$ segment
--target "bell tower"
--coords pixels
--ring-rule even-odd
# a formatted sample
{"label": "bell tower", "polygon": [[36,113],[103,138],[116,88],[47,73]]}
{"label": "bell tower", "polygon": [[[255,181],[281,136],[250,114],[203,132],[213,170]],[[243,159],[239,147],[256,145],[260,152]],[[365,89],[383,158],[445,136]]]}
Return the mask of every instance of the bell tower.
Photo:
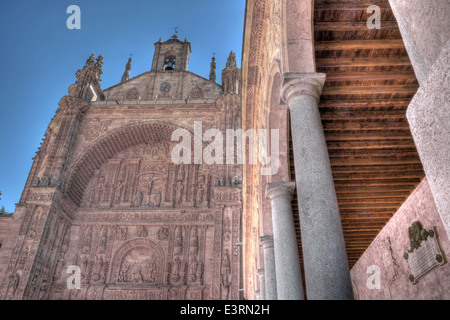
{"label": "bell tower", "polygon": [[185,38],[184,42],[180,41],[176,34],[165,42],[161,42],[161,38],[155,45],[155,51],[153,59],[152,67],[151,71],[169,71],[176,70],[187,71],[189,62],[189,56],[191,52],[191,47],[189,42]]}

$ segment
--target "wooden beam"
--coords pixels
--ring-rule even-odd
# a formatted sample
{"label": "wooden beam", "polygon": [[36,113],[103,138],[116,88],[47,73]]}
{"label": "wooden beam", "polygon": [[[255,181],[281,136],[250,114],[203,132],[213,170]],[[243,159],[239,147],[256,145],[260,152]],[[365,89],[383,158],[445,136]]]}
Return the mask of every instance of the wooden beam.
{"label": "wooden beam", "polygon": [[389,66],[411,66],[411,62],[408,56],[396,56],[392,57],[382,57],[374,58],[370,57],[366,58],[316,58],[316,68],[325,67],[366,67]]}
{"label": "wooden beam", "polygon": [[389,71],[385,72],[339,72],[327,73],[326,77],[326,81],[375,81],[406,80],[416,80],[415,72],[411,71]]}
{"label": "wooden beam", "polygon": [[375,190],[365,191],[349,190],[337,191],[337,196],[338,202],[348,199],[357,199],[376,198],[385,199],[394,198],[396,199],[402,197],[406,200],[409,195],[414,189],[406,190],[394,191],[373,191]]}
{"label": "wooden beam", "polygon": [[[397,130],[401,129],[405,130],[409,130],[409,124],[406,119],[388,120],[373,121],[369,121],[367,118],[366,121],[362,120],[358,121],[350,121],[348,120],[340,122],[331,120],[322,121],[323,129],[325,131],[335,130],[342,131],[360,131],[383,130]],[[365,138],[361,135],[362,140]]]}
{"label": "wooden beam", "polygon": [[360,173],[356,171],[349,173],[335,173],[333,169],[333,177],[335,182],[342,180],[372,179],[370,180],[379,179],[384,179],[389,178],[396,179],[415,178],[419,178],[419,180],[423,180],[424,175],[423,171],[411,171],[387,172],[380,172],[374,171],[370,173]]}
{"label": "wooden beam", "polygon": [[343,150],[347,149],[358,150],[374,150],[372,149],[378,150],[394,148],[405,149],[410,149],[415,148],[414,140],[383,140],[378,140],[357,141],[337,142],[327,142],[328,151],[333,150]]}
{"label": "wooden beam", "polygon": [[383,0],[375,0],[371,1],[367,0],[314,0],[314,10],[354,10],[358,9],[363,10],[367,10],[368,7],[372,5],[376,5],[384,9],[390,9],[389,1]]}
{"label": "wooden beam", "polygon": [[401,150],[393,149],[373,150],[367,151],[369,150],[335,150],[329,151],[329,155],[330,159],[343,158],[355,159],[359,159],[362,161],[366,160],[364,159],[383,158],[387,160],[394,159],[399,159],[403,157],[419,157],[417,152],[415,148],[412,150]]}
{"label": "wooden beam", "polygon": [[412,184],[408,185],[386,186],[364,186],[356,187],[338,186],[340,185],[335,186],[336,192],[337,194],[346,193],[368,193],[373,192],[374,194],[379,192],[383,193],[390,192],[410,192],[414,190],[416,186],[415,184]]}
{"label": "wooden beam", "polygon": [[381,230],[386,224],[389,220],[390,219],[386,219],[386,221],[341,221],[341,223],[344,230],[347,227],[359,228],[363,227],[367,227],[378,228]]}
{"label": "wooden beam", "polygon": [[367,197],[369,198],[353,199],[342,199],[338,201],[340,206],[341,205],[364,204],[370,204],[375,203],[380,204],[391,203],[395,204],[400,203],[400,204],[404,202],[404,197],[384,198],[377,198]]}
{"label": "wooden beam", "polygon": [[326,100],[321,100],[319,103],[319,107],[321,110],[327,108],[364,108],[364,110],[381,108],[383,109],[401,106],[408,107],[412,99],[372,99],[338,100],[334,100],[328,99]]}
{"label": "wooden beam", "polygon": [[419,157],[415,156],[416,157],[411,157],[389,158],[369,158],[357,159],[335,158],[330,158],[331,166],[340,166],[344,164],[357,166],[360,165],[388,165],[393,164],[391,165],[408,164],[421,164]]}
{"label": "wooden beam", "polygon": [[366,21],[337,22],[333,21],[329,22],[316,21],[314,25],[314,32],[329,31],[333,32],[358,31],[365,31],[369,32],[371,31],[375,32],[380,30],[383,31],[399,31],[399,28],[397,22],[393,20],[386,20],[384,21],[380,21],[380,25],[381,29],[369,29]]}
{"label": "wooden beam", "polygon": [[416,84],[409,85],[389,85],[367,86],[329,86],[325,85],[322,92],[322,95],[362,95],[385,94],[409,94],[414,95],[417,91],[420,85]]}
{"label": "wooden beam", "polygon": [[[351,132],[333,131],[325,132],[325,137],[327,141],[358,141],[377,140],[381,139],[392,140],[411,140],[411,134],[409,128],[408,130],[402,129],[404,130],[392,130],[388,132],[380,131],[370,131],[358,132],[356,135],[354,132],[350,133]],[[357,132],[357,130],[354,131]]]}
{"label": "wooden beam", "polygon": [[371,209],[384,208],[391,209],[395,211],[400,207],[402,203],[363,203],[359,204],[339,204],[339,209],[341,210],[352,209],[371,210]]}
{"label": "wooden beam", "polygon": [[362,173],[383,172],[395,174],[396,172],[407,171],[419,171],[423,172],[423,168],[421,164],[412,164],[410,165],[390,165],[366,166],[362,165],[357,167],[349,165],[336,166],[332,166],[333,173]]}
{"label": "wooden beam", "polygon": [[401,110],[383,111],[356,110],[355,110],[335,110],[327,110],[321,111],[321,117],[322,121],[329,121],[352,120],[366,120],[370,119],[371,121],[376,120],[399,120],[406,119],[405,111]]}
{"label": "wooden beam", "polygon": [[335,180],[335,184],[336,188],[341,187],[358,187],[356,188],[365,187],[372,187],[378,186],[382,187],[389,186],[393,186],[414,185],[420,183],[421,179],[419,178],[407,178],[405,179],[383,179],[351,180]]}
{"label": "wooden beam", "polygon": [[404,49],[405,47],[402,39],[397,39],[391,40],[384,39],[380,40],[344,40],[322,41],[315,41],[315,51],[320,51],[351,50],[374,50],[397,49]]}

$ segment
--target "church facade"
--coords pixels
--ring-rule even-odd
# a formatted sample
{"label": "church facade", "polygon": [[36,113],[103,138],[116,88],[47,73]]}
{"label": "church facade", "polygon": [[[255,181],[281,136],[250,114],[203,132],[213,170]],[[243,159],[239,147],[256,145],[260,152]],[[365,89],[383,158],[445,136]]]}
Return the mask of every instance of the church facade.
{"label": "church facade", "polygon": [[[157,41],[151,71],[129,79],[131,63],[129,59],[121,83],[103,91],[99,84],[102,71],[102,57],[91,56],[82,69],[77,72],[77,82],[69,88],[69,95],[62,98],[58,109],[45,134],[45,138],[35,158],[24,192],[11,221],[3,232],[14,234],[2,249],[2,299],[178,299],[239,299],[239,250],[242,203],[242,170],[238,164],[207,164],[191,161],[175,162],[172,152],[183,136],[172,136],[177,129],[192,134],[192,142],[199,137],[194,137],[194,121],[200,122],[200,135],[211,128],[223,130],[240,127],[240,74],[233,51],[223,72],[223,87],[215,82],[215,63],[213,58],[209,80],[188,71],[191,43],[179,40],[176,35],[168,41]],[[68,288],[69,266],[79,267],[80,288]],[[187,156],[192,150],[183,150]]]}

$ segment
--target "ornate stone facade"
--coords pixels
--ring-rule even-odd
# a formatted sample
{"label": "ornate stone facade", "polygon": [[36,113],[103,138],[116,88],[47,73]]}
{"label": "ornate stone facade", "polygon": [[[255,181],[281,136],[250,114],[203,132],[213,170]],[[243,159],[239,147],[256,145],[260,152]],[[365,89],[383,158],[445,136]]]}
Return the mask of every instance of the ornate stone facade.
{"label": "ornate stone facade", "polygon": [[[239,246],[242,205],[241,183],[243,171],[239,165],[175,164],[170,154],[178,141],[171,141],[172,132],[180,128],[193,132],[194,121],[202,121],[203,131],[212,128],[221,130],[241,128],[240,97],[235,89],[224,90],[213,80],[208,80],[186,71],[191,45],[174,37],[166,42],[157,41],[152,71],[130,79],[126,76],[120,84],[102,91],[99,84],[101,73],[101,58],[90,57],[84,68],[77,73],[77,82],[69,90],[70,95],[63,97],[36,156],[14,219],[8,225],[10,233],[0,256],[0,295],[1,299],[87,299],[91,300],[140,299],[239,299],[239,270],[241,255]],[[81,289],[69,289],[67,267],[77,265],[81,271]],[[233,81],[239,81],[237,65],[233,64],[223,72],[231,75]],[[164,62],[174,55],[178,65],[171,69]]]}

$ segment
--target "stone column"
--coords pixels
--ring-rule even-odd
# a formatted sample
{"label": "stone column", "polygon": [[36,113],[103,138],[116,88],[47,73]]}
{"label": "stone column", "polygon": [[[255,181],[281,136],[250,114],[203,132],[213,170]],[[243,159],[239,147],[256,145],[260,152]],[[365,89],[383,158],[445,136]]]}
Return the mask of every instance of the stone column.
{"label": "stone column", "polygon": [[259,296],[259,300],[264,300],[266,299],[265,294],[265,276],[264,269],[258,269],[257,272],[260,284]]}
{"label": "stone column", "polygon": [[295,188],[295,182],[273,182],[267,184],[266,193],[266,198],[271,201],[272,211],[273,237],[274,241],[277,290],[277,296],[279,300],[302,300],[304,299],[296,235],[291,204],[292,199]]}
{"label": "stone column", "polygon": [[325,74],[315,73],[286,73],[284,76],[281,97],[288,105],[290,112],[293,147],[302,241],[306,287],[308,299],[353,299],[353,295],[349,270],[339,211],[325,138],[318,107],[318,102],[325,80]]}
{"label": "stone column", "polygon": [[264,268],[265,290],[265,300],[277,300],[277,288],[275,266],[274,248],[273,237],[271,236],[264,236],[260,238],[260,244],[263,248],[264,254]]}

